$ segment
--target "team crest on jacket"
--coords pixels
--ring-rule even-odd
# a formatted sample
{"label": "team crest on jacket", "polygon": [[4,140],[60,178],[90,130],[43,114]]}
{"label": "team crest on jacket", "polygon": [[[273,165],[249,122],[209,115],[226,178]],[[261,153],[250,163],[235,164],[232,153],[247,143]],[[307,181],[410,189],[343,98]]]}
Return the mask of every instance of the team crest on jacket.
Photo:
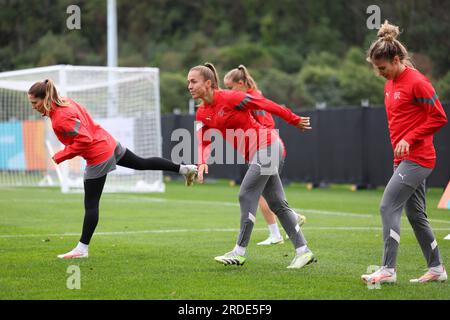
{"label": "team crest on jacket", "polygon": [[400,92],[394,92],[394,99],[400,99]]}
{"label": "team crest on jacket", "polygon": [[225,113],[224,109],[222,109],[224,108],[220,109],[219,113],[218,111],[218,116],[223,117]]}

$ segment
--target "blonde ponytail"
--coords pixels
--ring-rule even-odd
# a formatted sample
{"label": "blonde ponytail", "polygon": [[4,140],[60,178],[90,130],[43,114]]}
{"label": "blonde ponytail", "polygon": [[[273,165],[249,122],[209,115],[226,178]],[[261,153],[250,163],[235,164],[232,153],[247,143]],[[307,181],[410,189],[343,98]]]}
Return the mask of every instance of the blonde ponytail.
{"label": "blonde ponytail", "polygon": [[399,27],[394,25],[389,24],[387,20],[386,20],[380,28],[377,34],[377,37],[382,39],[386,41],[394,41],[398,36],[400,34]]}
{"label": "blonde ponytail", "polygon": [[219,81],[219,77],[216,69],[212,63],[208,62],[207,62],[202,65],[199,65],[194,67],[189,70],[192,71],[198,71],[205,81],[210,79],[211,83],[211,87],[214,89],[220,89]]}
{"label": "blonde ponytail", "polygon": [[214,77],[213,86],[212,84],[213,89],[219,89],[220,87],[219,78],[218,73],[215,67],[212,63],[208,62],[204,63],[204,66],[211,70],[214,76]]}
{"label": "blonde ponytail", "polygon": [[50,112],[53,103],[59,107],[66,107],[70,105],[62,99],[59,95],[53,81],[51,79],[47,79],[41,82],[37,82],[30,87],[28,94],[40,99],[43,99],[43,106],[46,111]]}
{"label": "blonde ponytail", "polygon": [[228,79],[230,81],[237,83],[241,80],[247,88],[250,89],[259,90],[256,82],[252,77],[245,66],[241,64],[236,68],[231,70],[225,75],[224,79]]}
{"label": "blonde ponytail", "polygon": [[375,60],[385,60],[392,61],[397,55],[402,63],[408,66],[413,67],[412,62],[407,50],[403,44],[399,41],[397,39],[400,33],[399,27],[389,23],[386,19],[383,24],[380,28],[377,34],[378,39],[372,43],[367,53],[366,60],[371,63]]}

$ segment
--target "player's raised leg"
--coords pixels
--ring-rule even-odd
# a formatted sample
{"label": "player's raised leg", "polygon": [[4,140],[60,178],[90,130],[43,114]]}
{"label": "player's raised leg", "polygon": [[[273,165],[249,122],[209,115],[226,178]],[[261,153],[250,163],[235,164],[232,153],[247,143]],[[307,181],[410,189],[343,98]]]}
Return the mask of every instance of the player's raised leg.
{"label": "player's raised leg", "polygon": [[191,186],[193,183],[197,175],[197,165],[191,165],[177,164],[167,159],[159,157],[141,158],[143,157],[138,156],[128,149],[127,148],[125,152],[117,163],[118,165],[137,170],[158,170],[169,171],[179,173],[185,177],[186,186]]}

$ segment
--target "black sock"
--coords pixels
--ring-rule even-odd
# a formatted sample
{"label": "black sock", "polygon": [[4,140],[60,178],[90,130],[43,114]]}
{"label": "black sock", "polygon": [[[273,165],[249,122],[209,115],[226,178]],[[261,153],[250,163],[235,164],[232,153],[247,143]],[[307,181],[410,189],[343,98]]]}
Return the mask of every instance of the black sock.
{"label": "black sock", "polygon": [[136,155],[132,152],[127,149],[124,155],[117,163],[118,165],[133,169],[140,170],[159,170],[170,171],[178,173],[180,169],[180,165],[176,164],[171,161],[164,158],[156,157],[146,158],[142,158]]}

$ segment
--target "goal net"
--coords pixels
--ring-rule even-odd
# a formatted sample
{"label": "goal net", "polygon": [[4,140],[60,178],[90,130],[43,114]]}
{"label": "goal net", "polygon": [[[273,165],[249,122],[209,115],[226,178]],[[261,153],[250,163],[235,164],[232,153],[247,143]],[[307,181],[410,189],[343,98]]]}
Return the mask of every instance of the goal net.
{"label": "goal net", "polygon": [[[61,186],[62,192],[82,191],[83,187],[84,159],[77,157],[56,165],[51,160],[52,153],[64,148],[53,132],[49,119],[41,117],[31,106],[26,93],[33,83],[47,79],[53,80],[61,96],[68,96],[86,107],[93,119],[108,131],[125,147],[142,157],[162,156],[159,84],[159,70],[155,68],[94,67],[86,66],[57,65],[53,66],[0,73],[0,186]],[[104,190],[106,192],[164,192],[162,171],[139,171],[117,166],[117,169],[109,174]]]}

